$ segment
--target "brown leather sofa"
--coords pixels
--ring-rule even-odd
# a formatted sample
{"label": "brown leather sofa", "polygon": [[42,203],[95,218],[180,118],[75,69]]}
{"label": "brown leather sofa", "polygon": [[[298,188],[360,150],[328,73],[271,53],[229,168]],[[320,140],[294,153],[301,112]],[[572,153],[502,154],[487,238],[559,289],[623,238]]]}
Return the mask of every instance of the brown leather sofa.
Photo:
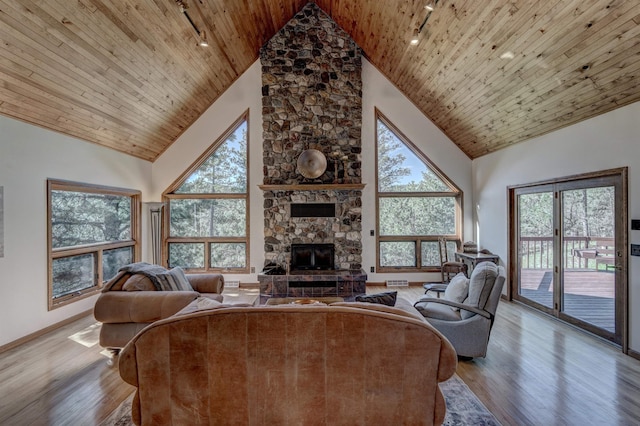
{"label": "brown leather sofa", "polygon": [[409,302],[399,299],[395,307],[356,302],[327,305],[286,305],[247,307],[219,306],[201,311],[185,308],[184,313],[154,323],[137,335],[121,352],[119,363],[120,377],[137,388],[132,405],[132,418],[136,425],[283,425],[322,424],[430,425],[443,423],[446,407],[438,384],[454,375],[457,363],[456,353],[447,339],[425,321]]}
{"label": "brown leather sofa", "polygon": [[220,274],[185,274],[194,291],[157,291],[150,279],[141,274],[133,274],[121,271],[103,287],[102,292],[98,298],[94,307],[94,316],[96,320],[102,323],[100,334],[100,346],[113,350],[116,355],[138,332],[151,323],[172,316],[194,300],[201,296],[218,301],[222,301],[222,292],[224,288],[224,277]]}

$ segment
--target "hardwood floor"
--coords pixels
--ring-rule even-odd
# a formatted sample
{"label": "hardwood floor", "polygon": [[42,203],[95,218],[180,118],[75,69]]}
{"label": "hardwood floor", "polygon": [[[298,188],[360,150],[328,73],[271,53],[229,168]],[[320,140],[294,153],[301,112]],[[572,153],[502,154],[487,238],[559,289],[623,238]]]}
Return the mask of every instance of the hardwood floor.
{"label": "hardwood floor", "polygon": [[[457,373],[504,425],[625,425],[640,424],[640,361],[624,355],[615,346],[518,304],[501,301],[486,358],[459,362]],[[41,338],[0,354],[0,425],[97,425],[132,392],[133,388],[120,380],[117,369],[106,366],[107,357],[97,344],[98,324],[89,316],[49,333]],[[414,301],[424,294],[421,287],[399,288],[401,297]],[[368,287],[368,294],[387,290],[383,287]]]}

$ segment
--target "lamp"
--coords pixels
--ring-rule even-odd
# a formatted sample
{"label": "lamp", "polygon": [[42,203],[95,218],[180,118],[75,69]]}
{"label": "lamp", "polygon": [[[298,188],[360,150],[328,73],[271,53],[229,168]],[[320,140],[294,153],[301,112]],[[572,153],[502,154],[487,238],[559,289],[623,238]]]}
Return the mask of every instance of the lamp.
{"label": "lamp", "polygon": [[434,10],[435,6],[431,3],[430,3],[426,5],[425,6],[424,8],[430,12]]}

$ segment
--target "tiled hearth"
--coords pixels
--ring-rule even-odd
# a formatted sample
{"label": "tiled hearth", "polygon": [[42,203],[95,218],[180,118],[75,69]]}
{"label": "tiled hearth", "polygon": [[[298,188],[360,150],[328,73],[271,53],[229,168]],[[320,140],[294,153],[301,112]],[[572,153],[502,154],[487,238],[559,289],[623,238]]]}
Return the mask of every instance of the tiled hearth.
{"label": "tiled hearth", "polygon": [[366,282],[367,276],[363,270],[336,270],[332,271],[294,271],[286,275],[268,275],[262,274],[258,275],[261,297],[323,297],[338,296],[348,300],[352,299],[358,294],[366,293]]}

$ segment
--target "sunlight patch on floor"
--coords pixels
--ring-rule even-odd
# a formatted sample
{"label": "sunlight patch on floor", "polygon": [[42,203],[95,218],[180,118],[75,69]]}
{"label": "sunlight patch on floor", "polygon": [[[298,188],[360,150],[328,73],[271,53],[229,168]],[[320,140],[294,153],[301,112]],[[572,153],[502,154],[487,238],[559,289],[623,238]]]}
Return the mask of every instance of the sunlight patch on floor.
{"label": "sunlight patch on floor", "polygon": [[92,324],[84,329],[67,337],[69,339],[86,347],[92,347],[98,344],[99,340],[99,334],[101,323],[97,322]]}

